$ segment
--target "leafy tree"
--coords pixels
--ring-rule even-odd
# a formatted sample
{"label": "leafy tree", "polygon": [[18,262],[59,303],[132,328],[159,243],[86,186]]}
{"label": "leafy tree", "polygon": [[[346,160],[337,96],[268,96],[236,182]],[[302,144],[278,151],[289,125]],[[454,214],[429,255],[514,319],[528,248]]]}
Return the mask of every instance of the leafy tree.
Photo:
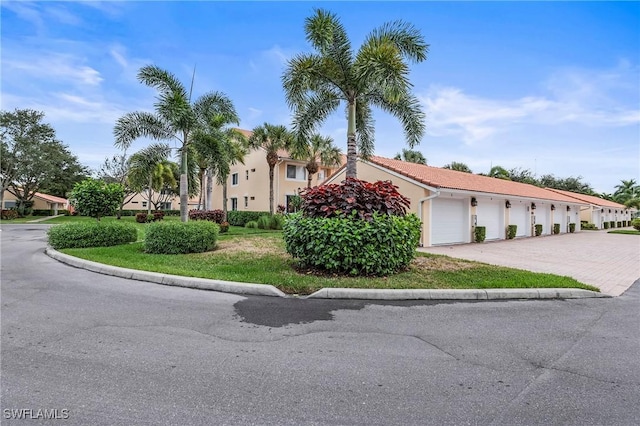
{"label": "leafy tree", "polygon": [[191,133],[198,127],[198,115],[217,108],[221,105],[230,101],[222,92],[209,92],[191,103],[191,91],[187,92],[186,88],[173,74],[154,65],[149,65],[141,68],[138,74],[138,80],[142,83],[158,90],[159,94],[154,105],[155,113],[141,111],[129,113],[118,119],[114,128],[115,145],[124,149],[128,148],[134,140],[140,137],[147,137],[158,140],[176,140],[180,145],[180,215],[183,222],[188,222],[188,203],[191,180],[197,184],[197,180],[190,178],[190,174],[195,166],[193,162],[189,163],[188,156]]}
{"label": "leafy tree", "polygon": [[395,159],[413,163],[426,165],[427,161],[423,154],[419,151],[407,149],[402,149],[402,153],[398,153],[394,158]]}
{"label": "leafy tree", "polygon": [[266,151],[266,160],[269,167],[269,203],[270,213],[274,214],[274,193],[273,189],[274,177],[274,168],[278,161],[278,149],[291,150],[293,147],[294,139],[293,135],[285,126],[279,125],[273,125],[265,122],[264,124],[253,129],[253,132],[248,141],[249,147],[256,149],[260,147]]}
{"label": "leafy tree", "polygon": [[538,185],[538,182],[534,174],[531,170],[527,169],[517,168],[513,168],[508,171],[509,172],[509,176],[512,181],[529,184]]}
{"label": "leafy tree", "polygon": [[616,190],[613,197],[615,201],[622,204],[626,204],[630,200],[640,198],[640,184],[639,186],[634,178],[629,180],[621,180],[621,183],[615,186]]}
{"label": "leafy tree", "polygon": [[458,171],[469,173],[472,173],[471,169],[464,163],[454,161],[442,167],[445,169],[448,169]]}
{"label": "leafy tree", "polygon": [[90,173],[89,169],[81,164],[76,156],[69,151],[68,147],[61,145],[57,155],[49,159],[52,163],[52,175],[41,183],[39,191],[48,194],[64,198],[66,198],[75,185],[77,183],[89,177]]}
{"label": "leafy tree", "polygon": [[563,178],[556,178],[553,174],[548,174],[540,177],[538,185],[542,187],[550,188],[585,194],[589,195],[595,193],[588,183],[582,182],[582,176]]}
{"label": "leafy tree", "polygon": [[126,152],[120,155],[114,155],[113,157],[105,159],[105,161],[98,172],[98,178],[106,183],[119,183],[123,189],[123,197],[116,213],[117,219],[121,218],[122,212],[124,205],[130,202],[138,192],[131,185],[128,178],[130,167],[130,156],[127,156]]}
{"label": "leafy tree", "polygon": [[328,167],[340,166],[342,162],[342,152],[333,143],[333,139],[329,137],[324,137],[318,134],[314,134],[309,140],[307,144],[295,156],[307,161],[305,167],[307,171],[307,187],[311,189],[313,175],[318,172],[320,165]]}
{"label": "leafy tree", "polygon": [[501,179],[507,180],[511,180],[511,178],[508,170],[500,166],[493,166],[490,170],[488,176]]}
{"label": "leafy tree", "polygon": [[[163,190],[171,193],[171,195],[175,193],[176,180],[174,174],[175,169],[169,164],[168,157],[170,153],[170,149],[169,145],[161,143],[154,143],[132,155],[129,161],[129,171],[127,177],[132,189],[138,193],[146,190],[145,198],[148,200],[148,214],[151,214],[151,206],[153,203],[156,209],[159,202],[159,198]],[[155,190],[158,198],[154,198],[153,193]]]}
{"label": "leafy tree", "polygon": [[55,131],[51,125],[43,122],[44,113],[28,109],[17,109],[12,112],[4,111],[0,112],[0,181],[2,185],[0,196],[0,205],[3,205],[4,190],[8,191],[17,197],[19,213],[23,215],[25,207],[31,204],[36,192],[40,191],[47,187],[55,189],[56,195],[66,195],[69,185],[77,176],[71,175],[67,176],[66,172],[75,170],[83,173],[85,170],[78,164],[77,160],[63,143],[56,139]]}
{"label": "leafy tree", "polygon": [[386,23],[369,34],[358,51],[354,53],[350,41],[342,24],[336,15],[318,8],[305,22],[306,37],[316,53],[298,55],[289,61],[282,79],[287,102],[293,110],[293,128],[299,143],[305,143],[320,124],[344,102],[347,110],[347,158],[346,177],[356,177],[357,149],[363,158],[370,157],[374,148],[374,124],[371,107],[376,106],[398,118],[402,124],[408,145],[412,148],[419,143],[424,133],[424,116],[418,100],[410,91],[412,86],[408,78],[409,70],[408,62],[420,63],[426,59],[428,47],[419,31],[413,25],[400,21]]}
{"label": "leafy tree", "polygon": [[108,184],[99,180],[89,178],[75,185],[70,195],[70,201],[80,215],[93,217],[100,221],[101,217],[113,215],[117,209],[123,196],[123,189],[119,184],[115,183]]}

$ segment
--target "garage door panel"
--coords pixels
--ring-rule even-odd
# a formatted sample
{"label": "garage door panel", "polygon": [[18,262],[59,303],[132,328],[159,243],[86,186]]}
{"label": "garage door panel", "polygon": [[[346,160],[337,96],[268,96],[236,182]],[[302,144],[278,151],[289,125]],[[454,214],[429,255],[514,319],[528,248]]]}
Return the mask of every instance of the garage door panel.
{"label": "garage door panel", "polygon": [[440,199],[437,198],[432,201],[431,224],[431,245],[463,243],[469,241],[469,221],[465,200],[461,199],[448,199],[444,198]]}
{"label": "garage door panel", "polygon": [[486,239],[489,240],[502,239],[504,232],[501,225],[503,221],[503,216],[504,214],[502,201],[498,201],[485,199],[478,199],[478,204],[476,208],[477,220],[477,225],[486,227]]}
{"label": "garage door panel", "polygon": [[519,204],[511,206],[510,217],[510,224],[517,226],[516,233],[516,237],[523,237],[529,235],[528,224],[528,217],[530,213],[527,210],[527,206],[523,204]]}

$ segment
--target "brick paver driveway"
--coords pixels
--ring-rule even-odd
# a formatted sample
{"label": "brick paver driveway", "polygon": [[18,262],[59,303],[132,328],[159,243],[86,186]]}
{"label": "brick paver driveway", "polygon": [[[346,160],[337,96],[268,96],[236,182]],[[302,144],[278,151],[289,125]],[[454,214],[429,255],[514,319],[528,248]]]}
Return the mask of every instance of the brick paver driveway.
{"label": "brick paver driveway", "polygon": [[537,272],[543,272],[572,277],[583,283],[597,286],[604,293],[618,297],[640,278],[640,237],[633,235],[609,234],[605,231],[583,231],[575,234],[567,234],[474,244],[420,248],[420,251],[465,259]]}

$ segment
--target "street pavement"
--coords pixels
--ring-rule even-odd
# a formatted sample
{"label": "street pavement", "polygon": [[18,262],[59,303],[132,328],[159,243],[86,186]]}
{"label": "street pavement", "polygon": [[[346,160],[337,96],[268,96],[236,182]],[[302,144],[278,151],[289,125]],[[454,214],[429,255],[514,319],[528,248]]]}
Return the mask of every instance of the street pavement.
{"label": "street pavement", "polygon": [[[451,424],[510,425],[640,425],[640,281],[619,297],[598,299],[462,302],[329,300],[244,296],[166,286],[103,275],[65,265],[45,256],[45,225],[1,226],[1,424],[130,425],[271,425],[334,425],[447,425]],[[20,414],[33,416],[46,409],[68,419],[53,421],[10,419]]]}

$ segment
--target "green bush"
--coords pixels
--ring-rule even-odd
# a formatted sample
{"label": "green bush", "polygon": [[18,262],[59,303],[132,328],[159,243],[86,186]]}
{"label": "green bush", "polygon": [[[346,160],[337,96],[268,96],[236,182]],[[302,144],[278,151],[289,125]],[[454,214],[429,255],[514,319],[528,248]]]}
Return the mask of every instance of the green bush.
{"label": "green bush", "polygon": [[507,239],[514,239],[517,233],[517,225],[508,225],[507,230]]}
{"label": "green bush", "polygon": [[486,237],[486,227],[484,226],[476,226],[474,232],[474,241],[478,243],[484,242],[484,241]]}
{"label": "green bush", "polygon": [[53,214],[53,210],[45,209],[33,209],[31,214],[33,215],[31,216],[52,216]]}
{"label": "green bush", "polygon": [[270,212],[250,211],[229,211],[227,214],[227,221],[233,226],[245,226],[246,223],[250,221],[257,221],[261,215],[270,215]]}
{"label": "green bush", "polygon": [[369,222],[348,217],[318,218],[303,217],[300,213],[287,215],[284,223],[283,232],[287,252],[300,261],[303,266],[310,267],[332,273],[344,273],[352,275],[388,275],[407,267],[415,255],[415,250],[419,242],[421,231],[421,222],[415,215],[395,216],[374,214]]}
{"label": "green bush", "polygon": [[246,229],[247,228],[252,229],[256,229],[258,228],[258,224],[257,221],[249,221],[244,225]]}
{"label": "green bush", "polygon": [[636,218],[631,221],[631,226],[635,229],[639,231],[640,231],[640,218]]}
{"label": "green bush", "polygon": [[257,223],[257,227],[260,229],[270,229],[271,220],[270,216],[265,215],[258,217]]}
{"label": "green bush", "polygon": [[618,228],[622,227],[622,224],[619,220],[616,225]]}
{"label": "green bush", "polygon": [[553,234],[559,234],[560,232],[560,224],[558,223],[554,223],[553,226]]}
{"label": "green bush", "polygon": [[576,228],[576,223],[570,223],[569,226],[569,231],[570,233],[574,233]]}
{"label": "green bush", "polygon": [[[581,222],[581,228],[579,229],[586,230],[596,230],[598,229],[595,224],[589,223],[585,221]],[[575,226],[574,227],[575,229]]]}
{"label": "green bush", "polygon": [[98,247],[102,247],[119,245],[137,241],[137,228],[133,223],[115,221],[103,222],[92,222],[80,222],[58,225],[51,227],[48,231],[49,244],[55,249]]}
{"label": "green bush", "polygon": [[219,225],[220,229],[220,233],[224,233],[228,232],[230,225],[228,222],[225,221],[220,224]]}
{"label": "green bush", "polygon": [[610,228],[615,228],[615,221],[610,221],[609,224],[610,224]]}
{"label": "green bush", "polygon": [[609,222],[604,222],[603,224],[603,228],[605,229],[609,229],[609,224],[610,226]]}
{"label": "green bush", "polygon": [[102,181],[89,178],[76,184],[71,192],[70,197],[72,204],[77,210],[80,215],[94,217],[99,221],[102,216],[111,216],[115,214],[124,196],[124,191],[122,186],[116,183],[108,184]]}
{"label": "green bush", "polygon": [[535,236],[540,236],[542,233],[543,229],[543,225],[541,224],[535,224]]}
{"label": "green bush", "polygon": [[5,220],[10,220],[18,218],[18,213],[16,210],[10,209],[12,210],[1,210],[0,215],[0,219]]}
{"label": "green bush", "polygon": [[146,253],[165,254],[175,254],[198,253],[212,250],[216,244],[219,231],[219,225],[208,221],[194,221],[185,223],[181,222],[163,222],[150,223],[147,229],[144,244],[144,249]]}
{"label": "green bush", "polygon": [[281,230],[283,227],[284,216],[280,214],[276,214],[272,215],[264,215],[260,216],[256,222],[259,229],[264,229]]}

